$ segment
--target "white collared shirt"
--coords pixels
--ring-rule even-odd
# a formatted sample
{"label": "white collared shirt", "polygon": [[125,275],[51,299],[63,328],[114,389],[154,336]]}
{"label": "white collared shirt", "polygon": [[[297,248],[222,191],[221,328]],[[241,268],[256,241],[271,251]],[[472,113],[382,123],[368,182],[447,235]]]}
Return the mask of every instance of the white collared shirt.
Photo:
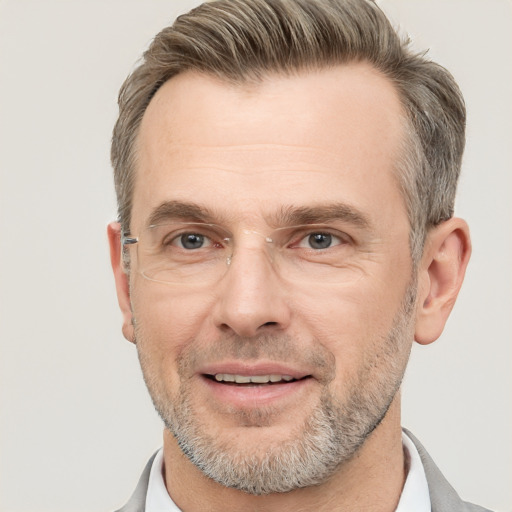
{"label": "white collared shirt", "polygon": [[[409,469],[396,512],[431,512],[431,505],[427,481],[424,469],[418,452],[415,446],[405,433],[402,433],[402,441],[405,455],[408,459],[409,465]],[[147,494],[146,499],[146,512],[181,512],[169,495],[166,488],[163,473],[164,462],[163,455],[163,449],[160,449],[155,456],[151,469]]]}
{"label": "white collared shirt", "polygon": [[429,490],[425,472],[420,456],[416,447],[409,437],[402,431],[402,442],[404,450],[404,456],[408,458],[409,466],[407,475],[399,502],[395,512],[431,512],[431,504]]}
{"label": "white collared shirt", "polygon": [[169,495],[165,483],[163,473],[164,464],[163,451],[162,447],[157,453],[153,461],[150,474],[146,499],[146,503],[145,512],[181,512]]}

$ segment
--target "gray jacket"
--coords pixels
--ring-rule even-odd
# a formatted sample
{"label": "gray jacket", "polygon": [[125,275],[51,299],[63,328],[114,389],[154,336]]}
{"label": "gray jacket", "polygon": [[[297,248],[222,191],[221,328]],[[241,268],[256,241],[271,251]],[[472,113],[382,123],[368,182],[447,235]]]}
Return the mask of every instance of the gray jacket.
{"label": "gray jacket", "polygon": [[[492,512],[487,509],[462,501],[456,492],[444,477],[424,448],[420,443],[409,431],[405,430],[406,434],[413,442],[418,450],[424,467],[429,488],[432,512]],[[151,466],[155,455],[153,455],[147,464],[144,470],[136,488],[128,503],[116,512],[145,512],[145,503]]]}

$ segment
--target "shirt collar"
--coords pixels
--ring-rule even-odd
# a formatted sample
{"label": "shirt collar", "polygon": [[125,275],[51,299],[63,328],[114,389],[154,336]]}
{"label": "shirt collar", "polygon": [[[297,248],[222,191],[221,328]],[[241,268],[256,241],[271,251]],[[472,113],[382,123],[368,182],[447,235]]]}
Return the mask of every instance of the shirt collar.
{"label": "shirt collar", "polygon": [[164,479],[164,466],[163,447],[157,453],[154,459],[151,469],[148,486],[145,511],[148,512],[180,512],[180,510],[168,494]]}
{"label": "shirt collar", "polygon": [[428,485],[423,465],[417,449],[414,444],[406,434],[402,431],[402,442],[405,456],[408,463],[408,472],[396,512],[407,512],[413,510],[416,512],[431,512],[431,505]]}

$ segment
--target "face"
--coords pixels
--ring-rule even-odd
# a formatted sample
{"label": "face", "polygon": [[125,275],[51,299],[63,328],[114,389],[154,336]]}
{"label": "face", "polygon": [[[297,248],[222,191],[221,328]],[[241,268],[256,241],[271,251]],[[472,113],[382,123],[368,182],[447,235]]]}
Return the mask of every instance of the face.
{"label": "face", "polygon": [[[409,222],[394,171],[402,135],[400,102],[391,84],[367,65],[357,64],[291,77],[268,77],[259,85],[231,86],[200,74],[184,73],[166,83],[153,98],[143,119],[138,141],[138,164],[133,203],[131,231],[137,237],[157,216],[160,222],[216,223],[232,235],[236,246],[218,279],[168,284],[147,279],[140,273],[141,255],[131,246],[130,296],[137,348],[148,388],[159,413],[187,456],[215,481],[256,494],[284,491],[325,481],[355,454],[388,411],[401,382],[413,336],[414,283],[409,247]],[[288,274],[285,256],[278,264],[265,245],[270,232],[298,224],[315,224],[314,229],[299,232],[287,241],[281,254],[327,254],[337,262],[323,274],[324,263],[309,263]]]}

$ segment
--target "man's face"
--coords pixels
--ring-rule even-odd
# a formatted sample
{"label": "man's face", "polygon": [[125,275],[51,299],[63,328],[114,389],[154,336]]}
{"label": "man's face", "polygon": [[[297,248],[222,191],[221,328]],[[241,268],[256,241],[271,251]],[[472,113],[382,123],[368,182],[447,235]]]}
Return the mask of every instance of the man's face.
{"label": "man's face", "polygon": [[[323,481],[345,461],[349,460],[385,415],[394,398],[404,372],[413,336],[414,281],[408,241],[409,225],[402,195],[393,172],[403,135],[399,100],[391,84],[366,64],[354,64],[292,77],[269,76],[259,85],[231,86],[200,74],[184,73],[166,83],[152,100],[143,119],[137,146],[138,161],[130,231],[136,236],[148,226],[155,211],[167,212],[164,220],[219,224],[236,239],[236,249],[222,276],[215,281],[167,284],[146,280],[138,271],[137,251],[131,247],[130,289],[137,347],[145,379],[157,409],[187,455],[210,476],[221,483],[255,493],[283,491]],[[265,245],[270,232],[292,224],[319,224],[333,236],[330,247],[316,246],[308,235],[286,250],[335,251],[337,262],[324,279],[318,266],[294,270],[292,279],[275,263]],[[251,377],[278,382],[236,383]]]}

